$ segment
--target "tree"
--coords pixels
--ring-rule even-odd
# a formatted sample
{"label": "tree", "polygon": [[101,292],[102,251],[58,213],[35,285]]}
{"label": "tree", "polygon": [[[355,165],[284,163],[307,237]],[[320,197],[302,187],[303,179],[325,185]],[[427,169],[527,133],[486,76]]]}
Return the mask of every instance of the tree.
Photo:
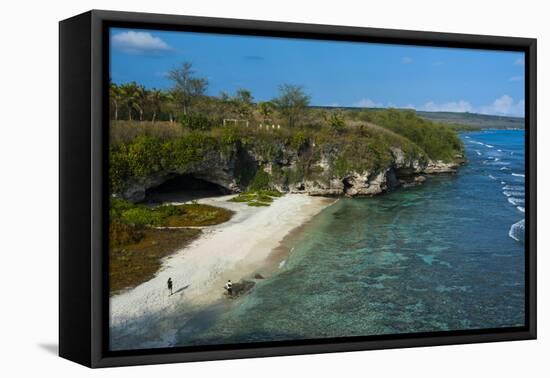
{"label": "tree", "polygon": [[192,69],[192,63],[186,62],[179,67],[169,72],[168,78],[173,81],[173,87],[172,91],[176,100],[181,107],[184,114],[187,115],[193,101],[197,97],[205,94],[208,83],[205,78],[199,78],[194,76],[194,72]]}
{"label": "tree", "polygon": [[148,101],[151,107],[152,113],[152,122],[154,123],[156,120],[157,114],[159,114],[162,110],[162,105],[167,101],[167,97],[162,91],[157,89],[152,89],[148,94]]}
{"label": "tree", "polygon": [[248,118],[251,112],[252,106],[253,97],[250,91],[243,89],[238,89],[233,100],[236,106],[236,111],[240,119]]}
{"label": "tree", "polygon": [[133,104],[134,108],[138,111],[140,121],[143,121],[143,117],[144,111],[148,103],[149,98],[148,97],[148,93],[144,86],[138,84],[135,88],[135,99]]}
{"label": "tree", "polygon": [[309,105],[310,97],[304,93],[303,87],[289,84],[284,84],[279,87],[280,96],[272,100],[272,101],[281,113],[281,114],[287,118],[288,126],[293,128],[305,108]]}
{"label": "tree", "polygon": [[110,83],[109,94],[111,102],[112,103],[114,107],[113,112],[114,110],[114,119],[118,121],[118,115],[119,107],[122,103],[124,99],[123,94],[123,92],[120,87],[113,83]]}
{"label": "tree", "polygon": [[134,82],[125,84],[119,87],[122,95],[124,105],[126,106],[128,113],[128,120],[132,121],[132,113],[135,108],[136,110],[136,105],[138,101],[139,96],[138,89],[138,85]]}
{"label": "tree", "polygon": [[265,102],[260,102],[258,105],[258,110],[260,114],[262,117],[262,121],[263,123],[267,123],[273,113],[273,108],[274,106],[272,102],[267,101]]}
{"label": "tree", "polygon": [[173,91],[169,91],[164,94],[164,105],[165,111],[167,111],[169,115],[169,121],[170,123],[174,122],[174,115],[176,107],[175,101],[175,97]]}

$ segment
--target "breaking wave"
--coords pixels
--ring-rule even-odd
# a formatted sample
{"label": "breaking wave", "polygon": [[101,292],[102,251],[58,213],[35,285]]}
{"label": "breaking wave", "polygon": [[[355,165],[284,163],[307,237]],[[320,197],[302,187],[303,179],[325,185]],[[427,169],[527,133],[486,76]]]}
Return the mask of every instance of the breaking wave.
{"label": "breaking wave", "polygon": [[525,221],[523,218],[522,220],[512,225],[509,231],[509,236],[513,239],[519,242],[524,240],[525,225]]}
{"label": "breaking wave", "polygon": [[515,206],[521,205],[525,203],[525,200],[522,198],[508,197],[508,202]]}

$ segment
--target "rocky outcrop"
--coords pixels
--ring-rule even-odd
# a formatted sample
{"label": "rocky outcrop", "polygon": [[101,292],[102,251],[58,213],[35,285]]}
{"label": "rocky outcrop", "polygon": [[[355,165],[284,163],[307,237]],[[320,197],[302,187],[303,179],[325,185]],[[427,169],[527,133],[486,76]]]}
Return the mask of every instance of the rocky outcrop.
{"label": "rocky outcrop", "polygon": [[422,171],[427,174],[442,173],[455,173],[460,166],[460,162],[444,162],[440,160],[436,161],[430,161],[428,165]]}
{"label": "rocky outcrop", "polygon": [[427,179],[423,174],[455,173],[462,161],[458,156],[454,162],[432,161],[425,156],[409,157],[399,148],[391,147],[391,161],[385,168],[371,169],[358,168],[341,171],[334,168],[341,152],[338,147],[328,145],[316,147],[313,143],[297,150],[282,144],[268,154],[251,146],[243,147],[238,144],[223,152],[210,152],[198,162],[173,171],[158,173],[142,179],[128,182],[126,188],[117,195],[134,202],[143,201],[148,189],[155,187],[178,175],[191,175],[198,179],[213,183],[231,192],[238,192],[245,189],[260,168],[267,175],[270,186],[282,192],[305,193],[314,196],[372,196],[404,185],[408,186],[421,184]]}
{"label": "rocky outcrop", "polygon": [[235,148],[227,153],[211,152],[198,163],[189,165],[177,170],[162,172],[144,178],[129,180],[125,189],[117,195],[132,202],[139,202],[144,200],[148,189],[156,187],[170,179],[180,175],[185,175],[192,174],[195,178],[212,183],[224,188],[228,191],[237,193],[241,191],[241,187],[238,183],[239,171],[239,164],[243,165],[243,161],[247,162],[251,158],[248,156],[243,156],[237,145]]}

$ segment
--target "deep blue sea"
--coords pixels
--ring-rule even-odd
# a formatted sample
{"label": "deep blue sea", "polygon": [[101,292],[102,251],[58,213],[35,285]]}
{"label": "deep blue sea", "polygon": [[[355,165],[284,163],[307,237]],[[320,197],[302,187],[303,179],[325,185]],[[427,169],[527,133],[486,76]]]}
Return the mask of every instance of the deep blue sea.
{"label": "deep blue sea", "polygon": [[342,199],[323,211],[305,226],[293,242],[289,256],[276,274],[265,280],[260,280],[252,292],[209,320],[208,325],[179,331],[177,345],[266,341],[472,329],[518,326],[524,325],[524,174],[524,132],[515,130],[489,130],[462,134],[468,162],[456,175],[431,176],[422,186],[402,188],[386,194],[369,198]]}

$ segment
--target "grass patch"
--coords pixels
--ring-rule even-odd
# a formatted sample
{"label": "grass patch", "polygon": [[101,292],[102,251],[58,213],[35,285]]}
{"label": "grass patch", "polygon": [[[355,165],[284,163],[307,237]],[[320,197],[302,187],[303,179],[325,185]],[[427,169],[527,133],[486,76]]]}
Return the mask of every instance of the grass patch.
{"label": "grass patch", "polygon": [[230,210],[203,204],[188,204],[184,205],[178,206],[179,214],[172,215],[166,218],[164,222],[164,226],[175,227],[207,226],[208,226],[222,223],[228,221],[234,213]]}
{"label": "grass patch", "polygon": [[250,206],[255,207],[268,206],[272,203],[274,199],[282,196],[282,193],[275,190],[260,190],[256,191],[249,191],[241,193],[229,201],[241,203],[246,203]]}
{"label": "grass patch", "polygon": [[[157,227],[184,227],[207,226],[219,224],[228,220],[232,217],[233,212],[226,209],[203,204],[164,205],[153,208],[147,207],[143,205],[136,205],[120,199],[111,199],[111,222],[115,222],[135,227],[144,227],[148,226]],[[123,226],[116,225],[120,228],[120,233],[124,232]],[[121,234],[120,239],[124,236]]]}
{"label": "grass patch", "polygon": [[111,241],[109,267],[109,279],[110,295],[113,295],[122,290],[134,287],[153,278],[160,267],[162,258],[163,258],[173,253],[189,243],[201,234],[201,230],[195,229],[160,229],[146,228],[138,231],[142,237],[138,240],[130,240],[128,244],[123,244]]}
{"label": "grass patch", "polygon": [[[112,199],[110,213],[111,220],[109,232],[110,254],[109,266],[110,290],[111,295],[125,289],[134,287],[151,279],[161,266],[161,259],[184,247],[201,234],[201,230],[184,227],[208,226],[222,223],[230,219],[233,215],[233,211],[204,204],[165,205],[154,208],[150,208],[143,205],[136,205],[120,199]],[[178,229],[158,229],[159,226],[172,227],[183,227]]]}

